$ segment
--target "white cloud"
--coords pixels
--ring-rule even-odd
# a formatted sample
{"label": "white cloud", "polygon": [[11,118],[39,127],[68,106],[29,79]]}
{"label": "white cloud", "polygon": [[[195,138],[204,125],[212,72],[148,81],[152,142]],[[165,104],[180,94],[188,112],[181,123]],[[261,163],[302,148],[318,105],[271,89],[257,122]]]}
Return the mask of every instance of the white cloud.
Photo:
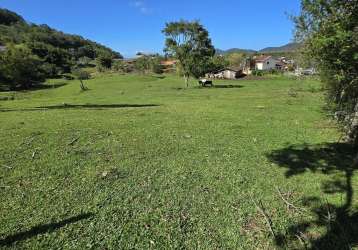
{"label": "white cloud", "polygon": [[145,1],[139,0],[135,0],[131,2],[131,6],[135,7],[137,9],[143,14],[149,14],[153,11],[149,8],[148,9],[147,3],[146,5]]}

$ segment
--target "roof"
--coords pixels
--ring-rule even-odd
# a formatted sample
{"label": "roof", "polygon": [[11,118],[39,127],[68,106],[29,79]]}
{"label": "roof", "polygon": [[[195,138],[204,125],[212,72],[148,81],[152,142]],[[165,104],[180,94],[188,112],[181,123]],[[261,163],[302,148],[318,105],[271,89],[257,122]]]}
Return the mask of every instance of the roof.
{"label": "roof", "polygon": [[272,56],[268,56],[262,55],[263,56],[259,56],[255,58],[255,61],[258,62],[263,62],[269,60],[271,57],[272,59]]}
{"label": "roof", "polygon": [[162,60],[161,65],[166,66],[171,66],[176,64],[178,62],[175,60],[165,60],[167,61],[163,61]]}
{"label": "roof", "polygon": [[224,68],[213,72],[211,72],[215,74],[223,71],[230,70],[228,71],[239,72],[243,70],[243,68],[241,67],[232,67],[228,68]]}
{"label": "roof", "polygon": [[223,69],[225,70],[229,70],[233,71],[238,72],[244,69],[241,67],[230,67],[228,68]]}

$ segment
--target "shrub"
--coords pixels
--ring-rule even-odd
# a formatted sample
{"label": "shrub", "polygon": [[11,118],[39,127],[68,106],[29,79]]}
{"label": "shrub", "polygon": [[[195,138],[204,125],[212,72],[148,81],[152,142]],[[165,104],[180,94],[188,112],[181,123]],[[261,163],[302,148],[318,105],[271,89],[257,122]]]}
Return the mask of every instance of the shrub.
{"label": "shrub", "polygon": [[101,72],[112,67],[113,59],[111,55],[109,54],[103,53],[105,54],[102,54],[96,59],[98,70]]}
{"label": "shrub", "polygon": [[10,89],[20,88],[27,89],[31,87],[34,83],[44,81],[44,77],[43,71],[41,67],[42,61],[38,57],[33,54],[30,49],[23,45],[17,45],[15,46],[9,45],[6,51],[5,51],[0,54],[0,78],[8,85]]}
{"label": "shrub", "polygon": [[82,80],[86,80],[90,79],[91,76],[90,73],[82,69],[78,68],[74,68],[73,70],[72,68],[72,73],[77,79]]}
{"label": "shrub", "polygon": [[258,70],[256,69],[252,71],[252,75],[257,76],[263,76],[264,74],[265,73],[261,70]]}

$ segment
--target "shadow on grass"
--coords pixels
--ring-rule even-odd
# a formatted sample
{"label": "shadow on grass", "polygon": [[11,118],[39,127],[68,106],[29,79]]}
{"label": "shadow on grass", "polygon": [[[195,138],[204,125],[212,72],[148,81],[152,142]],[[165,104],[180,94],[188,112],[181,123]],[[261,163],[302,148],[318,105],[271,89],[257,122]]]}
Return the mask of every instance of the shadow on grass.
{"label": "shadow on grass", "polygon": [[238,88],[242,88],[245,86],[241,85],[234,85],[228,84],[230,85],[216,85],[205,87],[201,86],[197,86],[196,88],[201,89],[227,89]]}
{"label": "shadow on grass", "polygon": [[84,213],[86,214],[82,214],[54,223],[45,224],[36,226],[27,231],[20,232],[6,237],[4,239],[0,239],[0,246],[8,246],[14,243],[28,239],[36,236],[40,234],[49,233],[50,233],[67,225],[71,224],[87,219],[91,218],[95,215],[92,213]]}
{"label": "shadow on grass", "polygon": [[61,83],[47,84],[43,84],[39,83],[33,84],[30,88],[26,89],[20,88],[16,88],[12,90],[9,87],[0,85],[0,92],[18,91],[24,92],[28,92],[40,90],[50,89],[54,89],[62,87],[68,84],[69,83],[62,82]]}
{"label": "shadow on grass", "polygon": [[48,89],[54,89],[62,87],[67,85],[69,83],[66,83],[62,82],[63,83],[46,84],[39,84],[35,85],[30,89],[26,91],[32,91]]}
{"label": "shadow on grass", "polygon": [[130,108],[138,108],[153,107],[157,107],[161,105],[153,104],[101,104],[64,104],[62,105],[44,106],[34,107],[36,108],[15,109],[0,109],[0,112],[6,112],[27,111],[35,111],[52,110],[73,109],[85,109],[102,110],[109,109]]}
{"label": "shadow on grass", "polygon": [[[317,219],[310,220],[308,219],[301,223],[291,226],[285,235],[278,235],[276,239],[277,245],[282,246],[292,243],[297,240],[297,236],[304,235],[306,249],[350,249],[358,244],[358,215],[357,208],[352,205],[354,194],[352,184],[352,179],[356,170],[358,169],[358,160],[354,159],[356,152],[350,144],[338,143],[330,143],[332,144],[291,146],[280,150],[275,151],[267,156],[272,161],[287,169],[286,174],[287,178],[304,173],[308,171],[315,173],[322,173],[328,175],[332,175],[332,180],[328,182],[322,183],[322,191],[327,194],[331,194],[340,193],[345,195],[345,199],[340,206],[333,205],[324,200],[320,197],[314,197],[308,196],[304,198],[305,204],[309,206]],[[311,230],[319,227],[325,227],[325,234],[317,236],[312,236]],[[343,174],[343,178],[338,178],[338,173]]]}

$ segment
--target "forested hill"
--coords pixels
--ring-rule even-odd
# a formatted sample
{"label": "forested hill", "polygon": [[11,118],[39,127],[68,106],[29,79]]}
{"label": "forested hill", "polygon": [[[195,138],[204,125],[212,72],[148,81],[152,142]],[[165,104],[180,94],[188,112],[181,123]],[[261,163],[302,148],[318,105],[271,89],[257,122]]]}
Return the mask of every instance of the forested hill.
{"label": "forested hill", "polygon": [[38,56],[50,65],[55,66],[64,70],[70,66],[72,62],[77,60],[83,57],[87,57],[91,59],[104,55],[114,58],[122,58],[121,54],[97,43],[77,35],[66,34],[56,30],[46,25],[38,25],[26,22],[21,16],[9,10],[0,8],[0,45],[15,44],[23,44],[30,48],[34,54]]}

